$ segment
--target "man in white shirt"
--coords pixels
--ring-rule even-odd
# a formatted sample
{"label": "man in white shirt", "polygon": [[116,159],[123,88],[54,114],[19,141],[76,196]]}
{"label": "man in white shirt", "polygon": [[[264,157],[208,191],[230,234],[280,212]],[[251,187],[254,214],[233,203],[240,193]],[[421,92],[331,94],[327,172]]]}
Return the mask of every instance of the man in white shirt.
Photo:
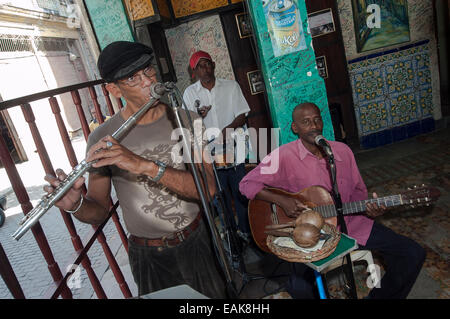
{"label": "man in white shirt", "polygon": [[[246,116],[250,110],[248,104],[243,95],[239,84],[233,80],[221,79],[215,77],[215,64],[211,57],[207,52],[201,51],[197,51],[190,57],[190,67],[194,76],[199,80],[185,89],[183,97],[187,107],[191,110],[199,113],[207,130],[206,131],[208,142],[214,138],[218,139],[225,136],[225,141],[229,141],[240,136],[239,132],[243,132],[246,128]],[[238,161],[235,159],[230,163],[229,159],[224,163],[217,163],[220,157],[216,156],[216,165],[220,184],[224,190],[229,212],[232,206],[231,203],[231,196],[234,201],[234,205],[238,219],[238,232],[245,240],[251,238],[248,222],[247,209],[247,200],[239,191],[238,184],[245,174],[245,168],[244,164],[245,156],[242,154],[235,154]],[[217,146],[215,154],[219,153]],[[239,134],[230,134],[232,131]],[[231,145],[234,147],[234,141]]]}

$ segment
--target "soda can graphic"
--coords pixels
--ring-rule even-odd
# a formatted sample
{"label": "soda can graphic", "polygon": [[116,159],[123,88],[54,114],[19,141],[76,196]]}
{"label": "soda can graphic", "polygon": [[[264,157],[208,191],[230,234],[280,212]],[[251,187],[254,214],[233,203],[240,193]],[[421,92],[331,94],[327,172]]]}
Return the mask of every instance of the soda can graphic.
{"label": "soda can graphic", "polygon": [[272,26],[270,22],[268,22],[269,20],[268,15],[269,17],[269,9],[270,5],[274,2],[276,2],[276,0],[262,0],[262,4],[265,18],[266,18],[266,21],[268,29],[269,34],[273,33],[272,32]]}
{"label": "soda can graphic", "polygon": [[269,11],[269,8],[270,4],[274,1],[272,0],[262,0],[262,4],[265,16],[267,16]]}
{"label": "soda can graphic", "polygon": [[300,22],[300,14],[298,9],[292,0],[277,0],[270,3],[268,15],[272,31],[272,41],[274,45],[274,52],[275,56],[282,55],[301,50],[306,48],[305,41],[303,35],[303,29]]}

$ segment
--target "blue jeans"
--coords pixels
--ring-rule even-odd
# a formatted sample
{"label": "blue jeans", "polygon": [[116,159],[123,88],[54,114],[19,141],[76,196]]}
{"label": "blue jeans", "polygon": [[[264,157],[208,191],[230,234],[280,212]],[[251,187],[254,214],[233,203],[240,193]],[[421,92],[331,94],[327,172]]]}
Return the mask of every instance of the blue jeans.
{"label": "blue jeans", "polygon": [[[364,246],[360,245],[359,249],[366,250],[374,250],[380,252],[386,265],[386,271],[380,282],[380,288],[373,288],[368,297],[372,299],[406,299],[415,282],[424,262],[426,254],[424,249],[417,243],[411,239],[398,234],[381,224],[375,222],[367,242]],[[317,297],[317,293],[314,287],[314,274],[312,269],[301,263],[292,263],[292,271],[288,283],[287,289],[293,298],[305,299]]]}
{"label": "blue jeans", "polygon": [[[232,208],[231,200],[234,200],[234,205],[238,219],[238,229],[245,233],[250,233],[250,229],[248,219],[248,213],[247,209],[248,205],[248,200],[240,193],[239,188],[239,184],[242,179],[246,174],[245,169],[245,164],[242,163],[233,168],[218,170],[217,171],[220,184],[224,192],[224,199],[231,214],[231,206]],[[234,216],[230,219],[234,220]]]}

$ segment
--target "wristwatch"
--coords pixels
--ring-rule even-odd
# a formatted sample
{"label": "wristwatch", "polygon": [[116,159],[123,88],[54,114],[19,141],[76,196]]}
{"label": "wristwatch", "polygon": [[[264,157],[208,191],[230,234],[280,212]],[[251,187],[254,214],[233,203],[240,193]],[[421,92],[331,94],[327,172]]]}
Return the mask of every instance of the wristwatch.
{"label": "wristwatch", "polygon": [[154,182],[158,182],[162,177],[164,173],[166,168],[166,164],[158,160],[154,160],[155,164],[159,167],[158,171],[155,177],[153,178],[149,176],[149,179],[153,181]]}

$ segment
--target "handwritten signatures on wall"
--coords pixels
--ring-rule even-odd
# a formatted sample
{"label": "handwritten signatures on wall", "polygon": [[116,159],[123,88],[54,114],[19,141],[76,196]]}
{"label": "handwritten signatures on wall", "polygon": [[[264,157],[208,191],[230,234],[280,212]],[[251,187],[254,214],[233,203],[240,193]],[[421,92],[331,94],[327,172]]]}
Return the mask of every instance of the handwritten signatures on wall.
{"label": "handwritten signatures on wall", "polygon": [[216,63],[216,67],[215,72],[217,77],[228,79],[234,79],[234,76],[222,26],[218,15],[215,15],[181,24],[177,27],[165,30],[165,32],[172,60],[177,76],[177,84],[180,90],[184,91],[187,86],[191,84],[191,78],[188,72],[188,68],[190,56],[197,50],[203,50],[208,52]]}
{"label": "handwritten signatures on wall", "polygon": [[171,0],[175,16],[180,17],[188,16],[193,14],[210,10],[229,5],[228,4],[228,0]]}

